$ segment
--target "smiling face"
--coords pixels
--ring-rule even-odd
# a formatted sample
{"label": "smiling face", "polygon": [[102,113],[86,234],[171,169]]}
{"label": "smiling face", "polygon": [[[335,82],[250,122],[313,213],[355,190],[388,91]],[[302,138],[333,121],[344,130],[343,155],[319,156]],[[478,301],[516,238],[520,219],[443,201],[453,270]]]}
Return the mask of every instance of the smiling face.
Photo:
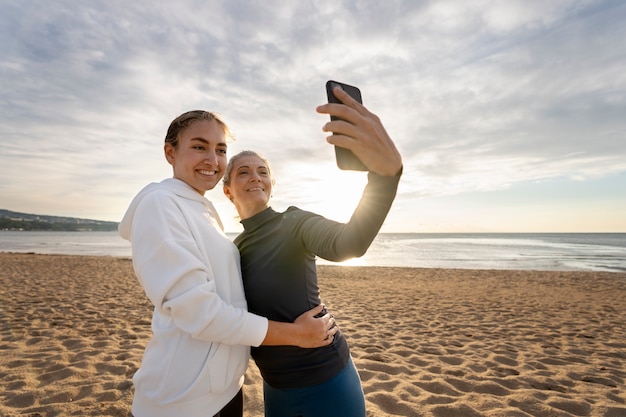
{"label": "smiling face", "polygon": [[272,191],[273,181],[269,167],[265,160],[259,156],[250,152],[235,156],[231,162],[229,169],[227,181],[224,185],[224,194],[234,203],[239,215],[242,220],[251,217],[269,207],[269,202]]}
{"label": "smiling face", "polygon": [[227,147],[224,129],[216,120],[199,120],[192,123],[178,134],[176,147],[171,143],[165,143],[164,149],[166,158],[173,168],[173,177],[183,181],[193,188],[202,195],[208,190],[213,189],[224,175],[227,161]]}

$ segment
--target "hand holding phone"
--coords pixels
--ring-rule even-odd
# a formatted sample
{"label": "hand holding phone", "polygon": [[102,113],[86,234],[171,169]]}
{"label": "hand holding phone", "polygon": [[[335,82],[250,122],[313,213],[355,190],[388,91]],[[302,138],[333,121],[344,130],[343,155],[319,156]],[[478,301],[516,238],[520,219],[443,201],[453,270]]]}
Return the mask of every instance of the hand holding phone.
{"label": "hand holding phone", "polygon": [[[336,163],[339,168],[343,170],[368,171],[368,169],[353,152],[346,148],[335,146]],[[333,95],[333,90],[336,86],[340,87],[354,99],[358,102],[362,104],[362,99],[360,90],[357,87],[346,84],[330,80],[326,84],[326,90],[329,103],[336,103],[343,104]],[[334,116],[331,116],[331,120],[337,120],[338,118]]]}

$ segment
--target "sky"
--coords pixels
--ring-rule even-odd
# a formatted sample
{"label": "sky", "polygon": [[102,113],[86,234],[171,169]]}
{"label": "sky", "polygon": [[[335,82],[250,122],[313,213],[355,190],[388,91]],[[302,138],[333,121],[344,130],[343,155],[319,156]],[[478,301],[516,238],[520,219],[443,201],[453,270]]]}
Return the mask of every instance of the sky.
{"label": "sky", "polygon": [[[280,211],[292,205],[346,222],[357,204],[366,181],[366,173],[339,171],[322,129],[328,118],[314,110],[326,101],[324,85],[329,78],[360,87],[366,108],[378,115],[403,156],[404,170],[396,199],[381,232],[626,232],[626,24],[626,2],[573,0],[467,0],[199,1],[58,1],[0,0],[0,208],[28,213],[119,221],[135,194],[145,185],[173,175],[163,155],[163,140],[170,121],[187,110],[201,109],[219,112],[237,136],[228,154],[251,148],[268,157],[276,180],[271,206]],[[228,232],[241,231],[234,208],[218,187],[205,195],[214,202]]]}

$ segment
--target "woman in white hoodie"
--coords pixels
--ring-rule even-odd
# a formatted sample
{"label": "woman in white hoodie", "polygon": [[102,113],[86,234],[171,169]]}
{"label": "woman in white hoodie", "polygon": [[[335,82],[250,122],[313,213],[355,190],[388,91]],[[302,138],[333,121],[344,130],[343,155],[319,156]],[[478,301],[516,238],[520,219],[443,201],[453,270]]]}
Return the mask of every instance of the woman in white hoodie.
{"label": "woman in white hoodie", "polygon": [[152,322],[153,337],[146,347],[141,366],[133,378],[135,389],[132,411],[135,417],[196,416],[241,416],[243,379],[249,360],[249,347],[263,345],[290,345],[308,348],[330,345],[336,330],[332,317],[314,318],[323,308],[319,306],[301,315],[292,323],[269,321],[265,318],[248,312],[242,284],[239,253],[236,247],[224,233],[220,219],[211,202],[204,197],[205,191],[213,189],[225,173],[227,144],[230,133],[226,124],[213,113],[198,110],[185,113],[171,122],[165,140],[164,150],[167,161],[173,166],[173,178],[150,184],[140,191],[132,202],[119,226],[120,235],[132,243],[133,266],[137,277],[154,307]]}

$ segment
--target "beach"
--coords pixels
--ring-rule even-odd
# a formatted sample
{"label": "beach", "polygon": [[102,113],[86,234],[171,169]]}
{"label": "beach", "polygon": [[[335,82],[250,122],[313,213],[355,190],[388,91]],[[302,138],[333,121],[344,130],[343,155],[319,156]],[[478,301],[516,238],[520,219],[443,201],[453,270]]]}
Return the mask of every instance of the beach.
{"label": "beach", "polygon": [[[348,340],[364,388],[368,416],[476,417],[577,416],[626,417],[626,273],[482,270],[333,266],[323,265],[318,268],[322,300],[332,312]],[[0,253],[0,416],[129,416],[133,392],[132,377],[140,364],[144,347],[150,337],[151,307],[133,273],[130,259],[122,257],[47,255]],[[261,377],[252,361],[246,375],[244,416],[263,416]]]}

